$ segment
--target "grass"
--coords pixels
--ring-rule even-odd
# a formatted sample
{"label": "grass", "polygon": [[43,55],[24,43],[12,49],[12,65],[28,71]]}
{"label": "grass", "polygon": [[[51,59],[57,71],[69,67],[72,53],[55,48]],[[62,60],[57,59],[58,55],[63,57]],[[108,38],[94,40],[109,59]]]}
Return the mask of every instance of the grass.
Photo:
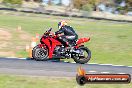
{"label": "grass", "polygon": [[87,84],[83,86],[79,86],[76,82],[75,78],[68,78],[62,77],[64,78],[56,77],[43,77],[27,76],[22,76],[6,75],[0,75],[0,88],[131,88],[132,84],[132,83],[128,84]]}
{"label": "grass", "polygon": [[[65,19],[68,21],[69,25],[73,26],[81,38],[82,37],[91,37],[91,41],[90,42],[85,44],[92,52],[92,57],[90,61],[90,63],[98,63],[103,64],[107,63],[112,64],[131,65],[132,65],[132,23],[123,23],[107,21],[100,21],[90,20],[82,18],[83,19],[77,18],[72,18],[60,17],[44,15],[34,14],[28,13],[28,16],[18,16],[17,17],[18,13],[11,13],[16,15],[0,15],[0,27],[5,28],[12,30],[20,26],[22,27],[22,30],[32,35],[33,37],[35,34],[36,33],[43,34],[49,27],[53,27],[53,29],[54,33],[57,29],[57,22],[58,22],[63,19]],[[22,41],[18,39],[14,45],[14,46],[19,45],[20,45],[19,42]],[[24,55],[23,48],[21,51],[17,52],[17,55],[21,54]],[[26,41],[25,43],[21,44],[21,46],[25,46]],[[23,13],[19,13],[19,14],[20,15],[24,15]],[[27,43],[29,43],[28,40]]]}

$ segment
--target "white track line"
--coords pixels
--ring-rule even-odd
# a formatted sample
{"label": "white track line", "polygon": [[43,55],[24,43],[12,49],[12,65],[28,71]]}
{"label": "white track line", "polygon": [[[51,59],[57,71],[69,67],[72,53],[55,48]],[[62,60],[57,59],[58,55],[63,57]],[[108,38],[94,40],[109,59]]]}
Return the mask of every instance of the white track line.
{"label": "white track line", "polygon": [[9,58],[20,59],[26,60],[26,58],[22,58],[14,57],[6,57]]}
{"label": "white track line", "polygon": [[100,72],[102,73],[106,73],[106,74],[111,72]]}
{"label": "white track line", "polygon": [[128,67],[132,67],[132,66],[126,66]]}
{"label": "white track line", "polygon": [[77,63],[75,62],[69,62],[72,63]]}
{"label": "white track line", "polygon": [[100,65],[113,65],[111,64],[97,64]]}
{"label": "white track line", "polygon": [[125,66],[123,65],[111,65],[114,66]]}
{"label": "white track line", "polygon": [[105,66],[106,65],[113,66],[122,67],[120,66],[128,67],[132,67],[132,66],[119,65],[108,64],[104,64],[92,63],[86,63],[89,64],[93,64]]}
{"label": "white track line", "polygon": [[125,73],[117,73],[120,74],[127,74]]}
{"label": "white track line", "polygon": [[8,58],[19,58],[17,57],[5,57]]}
{"label": "white track line", "polygon": [[26,58],[20,58],[18,59],[22,59],[26,60]]}
{"label": "white track line", "polygon": [[89,64],[99,64],[97,63],[86,63]]}
{"label": "white track line", "polygon": [[94,73],[98,71],[96,71],[89,71],[87,72]]}

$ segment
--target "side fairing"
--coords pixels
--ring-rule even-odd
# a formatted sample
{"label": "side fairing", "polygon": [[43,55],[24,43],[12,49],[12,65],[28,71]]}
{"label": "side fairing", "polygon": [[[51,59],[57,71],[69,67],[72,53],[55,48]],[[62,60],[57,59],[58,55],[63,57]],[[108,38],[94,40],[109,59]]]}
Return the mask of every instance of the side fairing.
{"label": "side fairing", "polygon": [[57,40],[53,38],[49,38],[45,39],[42,39],[43,43],[45,43],[45,44],[48,48],[49,52],[48,50],[49,54],[49,58],[52,58],[53,53],[55,48],[57,45],[61,45],[61,43]]}

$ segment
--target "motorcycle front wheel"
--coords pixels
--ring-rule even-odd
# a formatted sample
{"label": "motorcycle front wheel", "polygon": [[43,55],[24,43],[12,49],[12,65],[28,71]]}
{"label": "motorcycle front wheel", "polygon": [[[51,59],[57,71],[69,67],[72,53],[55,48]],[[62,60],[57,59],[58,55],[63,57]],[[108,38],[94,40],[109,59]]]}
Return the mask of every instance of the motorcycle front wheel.
{"label": "motorcycle front wheel", "polygon": [[48,48],[40,48],[38,45],[34,47],[32,51],[32,55],[33,59],[35,59],[37,61],[41,61],[48,60]]}
{"label": "motorcycle front wheel", "polygon": [[81,46],[83,47],[79,47],[79,49],[81,52],[78,56],[74,56],[73,58],[76,63],[84,64],[88,62],[90,60],[91,56],[91,52],[87,47]]}

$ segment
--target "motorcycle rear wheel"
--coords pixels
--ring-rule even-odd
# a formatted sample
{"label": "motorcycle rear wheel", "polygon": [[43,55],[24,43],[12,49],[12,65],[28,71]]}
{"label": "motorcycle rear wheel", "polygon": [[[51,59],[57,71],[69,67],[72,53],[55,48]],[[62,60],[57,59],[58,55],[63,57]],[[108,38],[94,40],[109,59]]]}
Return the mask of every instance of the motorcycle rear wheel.
{"label": "motorcycle rear wheel", "polygon": [[40,48],[38,45],[34,47],[32,51],[32,55],[33,59],[35,59],[37,61],[43,61],[48,60],[48,49],[46,48]]}
{"label": "motorcycle rear wheel", "polygon": [[74,56],[73,58],[76,63],[84,64],[88,62],[90,60],[91,56],[91,51],[86,47],[83,46],[78,48],[81,50],[83,50],[83,54],[84,52],[88,55],[86,57],[85,54],[82,58],[82,56]]}

